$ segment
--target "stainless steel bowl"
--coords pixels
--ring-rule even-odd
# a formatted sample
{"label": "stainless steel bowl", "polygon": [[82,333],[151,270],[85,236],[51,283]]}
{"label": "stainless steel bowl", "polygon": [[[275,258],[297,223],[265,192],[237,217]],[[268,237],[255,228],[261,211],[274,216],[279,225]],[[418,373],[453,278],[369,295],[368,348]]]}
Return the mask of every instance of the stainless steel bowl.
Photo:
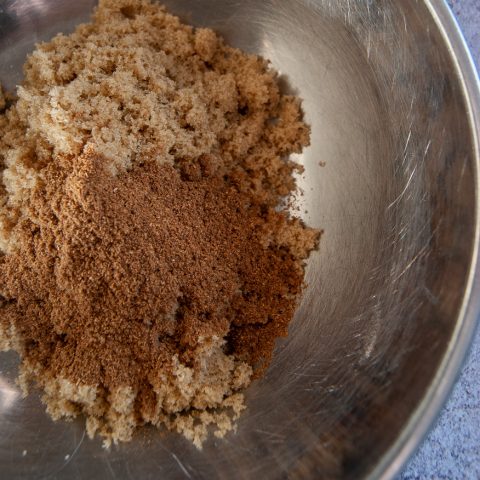
{"label": "stainless steel bowl", "polygon": [[[447,396],[472,337],[479,308],[478,244],[479,228],[479,155],[480,99],[477,77],[456,26],[443,0],[189,0],[165,0],[170,9],[195,25],[208,25],[220,31],[232,44],[267,57],[284,76],[284,84],[303,96],[306,116],[312,127],[312,145],[299,159],[307,169],[298,182],[305,194],[299,201],[308,223],[325,228],[320,250],[309,262],[307,290],[287,340],[280,343],[269,374],[248,391],[248,409],[239,423],[238,432],[222,440],[210,440],[201,453],[180,437],[151,430],[141,431],[132,442],[105,452],[98,441],[86,440],[82,422],[52,423],[35,396],[23,400],[14,382],[17,360],[13,354],[0,356],[0,458],[2,478],[44,477],[61,479],[134,478],[392,478],[421,440]],[[0,7],[0,80],[10,88],[21,81],[21,64],[35,42],[72,29],[77,22],[87,19],[93,0],[4,0]]]}

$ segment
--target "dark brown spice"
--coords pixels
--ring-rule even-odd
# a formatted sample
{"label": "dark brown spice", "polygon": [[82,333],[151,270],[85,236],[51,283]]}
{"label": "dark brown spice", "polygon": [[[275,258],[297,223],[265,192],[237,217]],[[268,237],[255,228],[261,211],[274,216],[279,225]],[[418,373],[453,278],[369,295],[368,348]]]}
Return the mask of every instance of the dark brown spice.
{"label": "dark brown spice", "polygon": [[29,218],[21,223],[20,247],[15,253],[3,257],[0,269],[0,290],[10,304],[4,308],[2,321],[14,324],[25,342],[24,358],[33,364],[40,364],[47,373],[87,384],[101,384],[108,389],[127,384],[137,388],[146,385],[153,371],[164,368],[174,354],[180,352],[180,360],[188,365],[195,361],[193,354],[200,338],[216,335],[221,338],[230,332],[228,348],[231,354],[251,364],[270,359],[275,339],[286,334],[303,281],[303,270],[288,249],[277,245],[263,246],[265,234],[274,235],[280,224],[288,223],[285,214],[253,204],[251,198],[205,168],[197,175],[181,173],[174,167],[151,162],[115,177],[105,170],[105,163],[94,154],[85,154],[80,157],[50,164],[44,172],[44,182],[34,190],[29,207]]}

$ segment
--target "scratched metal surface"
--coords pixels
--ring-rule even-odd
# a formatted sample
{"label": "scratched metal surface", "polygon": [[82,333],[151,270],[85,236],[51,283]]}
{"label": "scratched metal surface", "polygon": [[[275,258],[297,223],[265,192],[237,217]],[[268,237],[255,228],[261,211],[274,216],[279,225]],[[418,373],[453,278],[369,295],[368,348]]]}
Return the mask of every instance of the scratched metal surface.
{"label": "scratched metal surface", "polygon": [[[307,478],[388,478],[394,475],[425,432],[449,390],[473,332],[478,306],[470,292],[477,291],[478,189],[479,91],[465,51],[443,1],[345,0],[242,0],[167,0],[171,10],[197,25],[209,25],[222,32],[233,45],[267,56],[285,77],[288,87],[300,93],[312,132],[312,145],[299,159],[307,169],[298,183],[305,193],[298,202],[308,222],[325,229],[320,251],[312,257],[307,274],[308,287],[287,339],[279,344],[274,362],[266,377],[248,389],[248,409],[240,421],[237,433],[223,440],[211,439],[201,453],[180,437],[147,429],[139,433],[131,443],[103,451],[99,441],[85,439],[83,422],[54,423],[45,415],[37,395],[22,399],[15,383],[16,357],[10,353],[0,355],[0,458],[2,478],[90,479],[95,478]],[[4,0],[0,5],[0,81],[11,88],[21,80],[21,65],[34,43],[59,31],[70,31],[77,22],[87,19],[93,0]]]}

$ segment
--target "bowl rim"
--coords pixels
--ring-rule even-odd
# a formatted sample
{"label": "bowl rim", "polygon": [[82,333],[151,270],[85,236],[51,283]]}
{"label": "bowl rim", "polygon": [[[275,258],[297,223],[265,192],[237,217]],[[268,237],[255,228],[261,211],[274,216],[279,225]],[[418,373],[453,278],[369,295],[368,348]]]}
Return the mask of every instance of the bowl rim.
{"label": "bowl rim", "polygon": [[467,112],[473,143],[475,199],[474,212],[475,225],[474,244],[471,255],[471,260],[467,283],[464,293],[455,328],[443,359],[424,397],[395,442],[384,455],[368,476],[369,479],[392,479],[398,475],[433,427],[441,411],[448,399],[459,376],[462,367],[475,337],[480,311],[480,265],[479,260],[480,238],[480,80],[475,64],[460,27],[446,0],[423,0],[427,7],[443,38],[455,67],[467,108]]}

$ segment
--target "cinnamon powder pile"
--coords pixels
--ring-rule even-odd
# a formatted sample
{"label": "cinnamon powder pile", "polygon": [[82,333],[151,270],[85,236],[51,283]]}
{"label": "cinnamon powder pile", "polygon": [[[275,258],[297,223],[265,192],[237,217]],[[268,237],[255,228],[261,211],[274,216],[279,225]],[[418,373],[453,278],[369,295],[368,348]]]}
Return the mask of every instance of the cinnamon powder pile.
{"label": "cinnamon powder pile", "polygon": [[25,387],[33,380],[44,392],[43,399],[52,418],[86,416],[89,436],[100,433],[107,442],[129,440],[137,426],[149,423],[182,433],[200,447],[212,423],[219,437],[234,427],[234,421],[244,408],[242,390],[269,365],[276,338],[285,336],[303,286],[305,260],[318,242],[319,233],[275,207],[295,188],[292,172],[300,167],[285,158],[308,143],[308,127],[303,123],[298,99],[280,94],[273,72],[265,61],[227,46],[212,31],[185,26],[158,5],[138,0],[102,0],[90,24],[82,25],[69,37],[60,36],[38,47],[26,62],[26,79],[18,94],[18,101],[0,118],[2,174],[0,224],[0,340],[4,349],[15,349],[22,358],[20,380]]}

